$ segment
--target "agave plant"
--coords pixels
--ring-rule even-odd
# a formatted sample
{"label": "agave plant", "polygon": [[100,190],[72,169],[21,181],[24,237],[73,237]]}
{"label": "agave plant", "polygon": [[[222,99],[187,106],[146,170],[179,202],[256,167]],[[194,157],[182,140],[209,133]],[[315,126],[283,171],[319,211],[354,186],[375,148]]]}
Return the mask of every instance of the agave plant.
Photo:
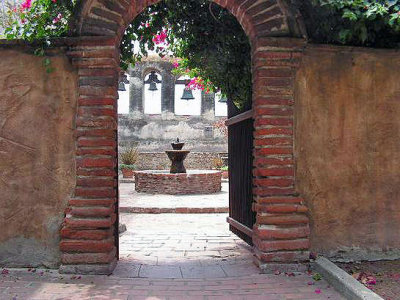
{"label": "agave plant", "polygon": [[124,168],[132,169],[138,159],[138,157],[139,153],[137,148],[128,148],[128,149],[120,154],[121,169]]}

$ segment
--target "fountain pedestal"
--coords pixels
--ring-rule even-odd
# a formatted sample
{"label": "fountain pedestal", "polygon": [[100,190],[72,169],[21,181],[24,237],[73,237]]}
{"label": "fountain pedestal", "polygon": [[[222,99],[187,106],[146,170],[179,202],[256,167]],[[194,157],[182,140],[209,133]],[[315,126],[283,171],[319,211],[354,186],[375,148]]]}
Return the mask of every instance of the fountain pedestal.
{"label": "fountain pedestal", "polygon": [[173,174],[182,173],[186,173],[186,169],[183,162],[184,160],[190,152],[191,151],[179,150],[167,150],[166,153],[168,157],[171,161],[172,163],[170,169],[170,173]]}
{"label": "fountain pedestal", "polygon": [[150,170],[146,171],[135,171],[135,190],[138,192],[157,194],[170,194],[174,195],[197,194],[203,194],[216,193],[221,191],[221,171],[191,170],[187,173],[183,162],[190,152],[190,151],[181,150],[184,144],[177,139],[177,141],[172,143],[173,150],[168,150],[166,153],[172,163],[169,173],[165,171]]}

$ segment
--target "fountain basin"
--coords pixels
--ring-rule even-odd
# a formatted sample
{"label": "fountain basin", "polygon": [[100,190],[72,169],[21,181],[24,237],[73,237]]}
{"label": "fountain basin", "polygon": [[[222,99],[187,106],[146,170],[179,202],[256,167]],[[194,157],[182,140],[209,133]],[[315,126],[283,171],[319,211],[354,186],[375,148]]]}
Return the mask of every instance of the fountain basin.
{"label": "fountain basin", "polygon": [[157,194],[185,195],[190,194],[209,194],[216,193],[221,191],[221,172],[212,170],[188,170],[187,173],[180,173],[172,174],[166,170],[146,170],[144,171],[135,171],[135,190],[138,192]]}

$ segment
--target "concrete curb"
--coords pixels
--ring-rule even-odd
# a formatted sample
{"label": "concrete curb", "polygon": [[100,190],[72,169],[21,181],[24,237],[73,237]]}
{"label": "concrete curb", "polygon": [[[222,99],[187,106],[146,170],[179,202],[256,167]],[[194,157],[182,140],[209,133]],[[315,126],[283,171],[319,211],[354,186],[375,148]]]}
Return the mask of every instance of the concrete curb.
{"label": "concrete curb", "polygon": [[323,278],[327,281],[337,290],[345,297],[352,300],[384,300],[380,296],[376,294],[367,288],[343,270],[327,259],[323,257],[319,257],[313,265],[314,269],[323,276]]}

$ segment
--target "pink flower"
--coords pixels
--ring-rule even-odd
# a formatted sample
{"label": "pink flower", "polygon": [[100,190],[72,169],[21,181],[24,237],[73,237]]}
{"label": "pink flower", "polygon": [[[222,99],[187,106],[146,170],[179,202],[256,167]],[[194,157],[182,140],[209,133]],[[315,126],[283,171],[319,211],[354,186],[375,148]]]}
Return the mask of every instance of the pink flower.
{"label": "pink flower", "polygon": [[61,19],[62,18],[62,14],[60,13],[59,13],[56,18],[54,18],[52,22],[54,23],[52,24],[54,24],[58,23]]}
{"label": "pink flower", "polygon": [[158,34],[153,37],[153,42],[156,44],[164,44],[166,43],[167,33],[167,32],[168,31],[164,30],[162,32]]}
{"label": "pink flower", "polygon": [[179,67],[179,62],[178,61],[174,61],[173,64],[173,66],[175,69]]}
{"label": "pink flower", "polygon": [[9,274],[9,270],[7,269],[3,269],[1,273],[2,275],[6,275]]}
{"label": "pink flower", "polygon": [[321,290],[320,289],[316,289],[315,292],[317,294],[321,294]]}
{"label": "pink flower", "polygon": [[31,4],[32,6],[31,1],[33,0],[24,0],[26,1],[22,3],[21,6],[21,7],[23,10],[31,8]]}

